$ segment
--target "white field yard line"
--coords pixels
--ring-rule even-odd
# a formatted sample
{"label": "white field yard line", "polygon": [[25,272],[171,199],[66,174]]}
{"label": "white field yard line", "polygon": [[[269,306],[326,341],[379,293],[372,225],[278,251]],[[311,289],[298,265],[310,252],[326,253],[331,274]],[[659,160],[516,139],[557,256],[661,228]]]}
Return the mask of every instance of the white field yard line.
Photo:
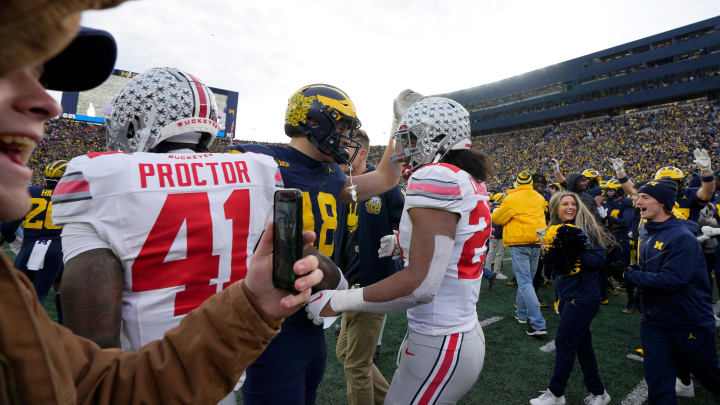
{"label": "white field yard line", "polygon": [[629,354],[625,357],[629,359],[638,361],[643,362],[643,357],[642,357],[638,355],[633,354]]}
{"label": "white field yard line", "polygon": [[504,318],[499,316],[495,316],[484,320],[479,323],[481,327],[485,327],[497,322],[503,319]]}
{"label": "white field yard line", "polygon": [[540,347],[540,351],[547,353],[549,353],[555,350],[556,348],[554,339],[546,344]]}
{"label": "white field yard line", "polygon": [[631,393],[630,393],[622,400],[621,405],[640,405],[644,403],[648,398],[648,387],[644,378],[633,390]]}

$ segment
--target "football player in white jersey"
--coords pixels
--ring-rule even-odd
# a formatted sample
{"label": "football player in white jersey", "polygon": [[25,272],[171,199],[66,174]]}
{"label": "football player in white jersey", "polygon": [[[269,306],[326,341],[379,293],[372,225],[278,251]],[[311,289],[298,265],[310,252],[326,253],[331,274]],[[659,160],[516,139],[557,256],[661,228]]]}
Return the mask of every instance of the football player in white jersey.
{"label": "football player in white jersey", "polygon": [[371,286],[343,291],[323,291],[332,295],[328,303],[321,308],[312,302],[306,309],[309,317],[318,320],[345,311],[372,312],[380,313],[407,310],[408,334],[400,349],[399,361],[385,404],[404,404],[455,403],[472,387],[482,369],[485,351],[483,334],[477,318],[476,307],[480,288],[485,245],[491,230],[488,195],[483,181],[493,172],[492,163],[484,153],[471,149],[469,113],[454,100],[438,97],[427,97],[413,104],[403,116],[393,137],[395,141],[392,161],[404,163],[404,177],[409,177],[406,198],[397,240],[406,264],[405,269]]}
{"label": "football player in white jersey", "polygon": [[[161,338],[167,330],[179,324],[182,318],[212,295],[245,278],[250,258],[272,214],[273,192],[283,182],[276,163],[271,157],[258,154],[211,154],[207,149],[217,135],[217,108],[212,91],[192,75],[174,68],[155,68],[131,79],[112,100],[112,111],[106,119],[109,152],[89,154],[72,159],[53,197],[53,220],[66,226],[62,235],[66,277],[62,287],[66,323],[75,333],[92,339],[102,347],[121,347],[134,351],[151,341]],[[225,400],[236,403],[233,395]]]}

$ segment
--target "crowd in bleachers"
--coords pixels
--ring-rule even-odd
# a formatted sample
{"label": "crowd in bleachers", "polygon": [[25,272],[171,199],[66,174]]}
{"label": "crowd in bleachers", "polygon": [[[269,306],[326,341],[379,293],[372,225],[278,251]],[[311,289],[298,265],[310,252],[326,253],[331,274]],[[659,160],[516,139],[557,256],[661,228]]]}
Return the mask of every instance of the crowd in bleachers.
{"label": "crowd in bleachers", "polygon": [[625,160],[628,171],[634,178],[649,179],[661,166],[674,165],[687,172],[691,172],[694,148],[703,148],[708,150],[715,163],[720,155],[717,127],[720,122],[720,104],[716,101],[702,101],[613,117],[585,120],[545,127],[519,130],[501,134],[477,137],[474,145],[486,152],[494,159],[497,171],[496,179],[488,185],[491,190],[500,190],[511,186],[515,175],[523,169],[544,172],[552,179],[548,163],[551,158],[558,159],[562,173],[579,172],[589,168],[599,170],[606,179],[614,176],[608,158],[620,157]]}
{"label": "crowd in bleachers", "polygon": [[106,136],[104,125],[95,123],[63,119],[53,119],[45,122],[44,129],[45,135],[42,141],[37,146],[28,163],[28,167],[33,168],[33,185],[41,185],[44,167],[56,160],[69,160],[74,157],[82,154],[105,151],[106,147]]}
{"label": "crowd in bleachers", "polygon": [[[692,168],[692,150],[698,147],[708,149],[714,162],[720,161],[720,140],[716,129],[720,123],[720,103],[716,101],[703,101],[610,117],[584,120],[479,137],[475,141],[475,146],[489,154],[495,162],[497,173],[495,180],[488,183],[490,190],[499,190],[510,187],[515,176],[520,170],[541,171],[553,179],[547,164],[552,157],[559,161],[562,173],[579,172],[585,169],[592,168],[600,171],[605,179],[613,177],[608,157],[621,157],[625,160],[627,169],[635,179],[649,179],[661,166],[674,165],[689,173]],[[34,184],[41,184],[42,168],[54,160],[65,159],[93,151],[104,151],[106,142],[104,126],[99,124],[61,119],[47,121],[45,128],[46,136],[31,158],[29,165],[35,171]],[[386,146],[375,145],[370,148],[368,162],[377,166]],[[209,149],[216,153],[226,152],[230,144],[226,139],[218,138]],[[254,143],[250,140],[233,140],[232,144]],[[275,146],[284,143],[267,143]]]}

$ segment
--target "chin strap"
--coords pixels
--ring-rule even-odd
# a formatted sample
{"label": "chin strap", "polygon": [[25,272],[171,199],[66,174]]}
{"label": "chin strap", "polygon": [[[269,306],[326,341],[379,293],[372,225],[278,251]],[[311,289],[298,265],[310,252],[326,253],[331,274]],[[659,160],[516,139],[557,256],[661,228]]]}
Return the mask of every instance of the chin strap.
{"label": "chin strap", "polygon": [[350,164],[348,165],[349,171],[349,175],[350,183],[351,185],[345,189],[350,193],[353,202],[357,202],[357,190],[356,192],[357,185],[353,183],[352,172],[352,165]]}

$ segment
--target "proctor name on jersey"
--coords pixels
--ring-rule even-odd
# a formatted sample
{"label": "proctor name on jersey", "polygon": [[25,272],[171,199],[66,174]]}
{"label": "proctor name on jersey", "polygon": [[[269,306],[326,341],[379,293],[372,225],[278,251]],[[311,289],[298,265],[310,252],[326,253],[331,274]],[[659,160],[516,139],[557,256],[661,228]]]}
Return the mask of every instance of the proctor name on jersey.
{"label": "proctor name on jersey", "polygon": [[249,176],[246,163],[241,160],[231,160],[233,161],[215,162],[159,163],[139,163],[137,166],[139,173],[141,188],[166,188],[194,186],[240,184],[252,181]]}

